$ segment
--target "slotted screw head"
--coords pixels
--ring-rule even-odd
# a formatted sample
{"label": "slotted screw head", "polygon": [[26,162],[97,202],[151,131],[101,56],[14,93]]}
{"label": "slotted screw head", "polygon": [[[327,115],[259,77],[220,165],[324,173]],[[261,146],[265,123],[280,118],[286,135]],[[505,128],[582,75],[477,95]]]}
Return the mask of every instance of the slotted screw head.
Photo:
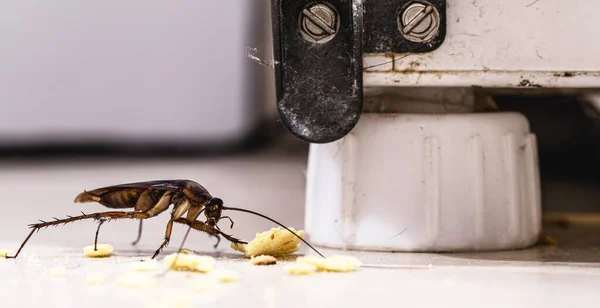
{"label": "slotted screw head", "polygon": [[399,30],[406,39],[415,42],[425,42],[433,38],[438,33],[440,25],[440,17],[436,8],[431,5],[420,2],[416,2],[409,5],[399,13],[397,22]]}
{"label": "slotted screw head", "polygon": [[299,17],[299,27],[301,36],[308,41],[316,43],[324,43],[331,40],[339,30],[339,16],[333,7],[324,3],[318,3],[309,5],[303,9]]}

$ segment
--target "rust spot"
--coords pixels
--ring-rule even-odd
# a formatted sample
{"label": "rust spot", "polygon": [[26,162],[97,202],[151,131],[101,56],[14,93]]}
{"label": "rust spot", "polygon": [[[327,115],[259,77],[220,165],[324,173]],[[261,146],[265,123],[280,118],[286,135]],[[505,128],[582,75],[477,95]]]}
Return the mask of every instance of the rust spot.
{"label": "rust spot", "polygon": [[530,87],[541,88],[542,86],[529,81],[528,79],[523,79],[519,84],[520,87]]}
{"label": "rust spot", "polygon": [[421,65],[421,63],[417,61],[411,61],[409,64],[410,67],[414,69],[420,67]]}
{"label": "rust spot", "polygon": [[575,76],[575,73],[571,72],[565,72],[563,73],[557,73],[553,74],[553,76],[558,77],[571,77]]}

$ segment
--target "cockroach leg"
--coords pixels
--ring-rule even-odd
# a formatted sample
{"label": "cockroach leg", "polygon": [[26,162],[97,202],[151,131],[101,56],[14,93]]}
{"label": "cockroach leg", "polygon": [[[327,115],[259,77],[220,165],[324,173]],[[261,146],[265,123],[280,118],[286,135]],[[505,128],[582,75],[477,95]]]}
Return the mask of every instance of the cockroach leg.
{"label": "cockroach leg", "polygon": [[140,219],[139,224],[139,226],[137,238],[133,243],[132,241],[132,245],[134,246],[138,244],[141,238],[142,231],[142,227],[143,221],[144,220]]}
{"label": "cockroach leg", "polygon": [[223,216],[219,219],[229,219],[230,223],[231,221],[230,229],[232,229],[234,225],[234,223],[232,219],[228,216]]}
{"label": "cockroach leg", "polygon": [[29,225],[32,230],[25,240],[23,242],[17,252],[14,256],[6,256],[6,258],[12,259],[17,258],[23,248],[28,241],[30,239],[34,232],[38,231],[42,228],[46,228],[52,226],[56,226],[61,224],[65,224],[81,220],[90,219],[98,220],[103,219],[111,220],[114,219],[145,219],[150,217],[150,215],[146,213],[140,212],[131,212],[113,211],[108,212],[104,212],[88,214],[85,214],[78,216],[71,217],[64,219],[47,222],[43,221],[39,223]]}
{"label": "cockroach leg", "polygon": [[214,245],[213,247],[216,249],[220,243],[221,239],[218,235],[210,234],[209,235],[210,236],[212,236],[216,237],[217,241]]}
{"label": "cockroach leg", "polygon": [[33,228],[29,234],[23,242],[17,252],[14,256],[5,255],[5,258],[8,259],[14,259],[17,257],[24,246],[26,244],[33,234],[35,232],[39,230],[39,228]]}
{"label": "cockroach leg", "polygon": [[173,223],[174,222],[171,218],[168,223],[167,226],[164,240],[160,247],[157,249],[152,257],[153,260],[160,252],[161,252],[163,248],[167,246],[170,240],[171,235],[172,231]]}
{"label": "cockroach leg", "polygon": [[219,235],[223,236],[224,238],[233,243],[240,244],[248,244],[245,242],[230,236],[215,228],[209,226],[203,222],[197,220],[193,222],[189,222],[186,218],[180,218],[175,220],[176,224],[177,223],[185,224],[198,231],[204,232],[218,237],[220,241]]}
{"label": "cockroach leg", "polygon": [[94,251],[97,251],[97,245],[99,232],[101,225],[107,220],[105,219],[99,219],[99,221],[97,229],[95,236],[94,245]]}

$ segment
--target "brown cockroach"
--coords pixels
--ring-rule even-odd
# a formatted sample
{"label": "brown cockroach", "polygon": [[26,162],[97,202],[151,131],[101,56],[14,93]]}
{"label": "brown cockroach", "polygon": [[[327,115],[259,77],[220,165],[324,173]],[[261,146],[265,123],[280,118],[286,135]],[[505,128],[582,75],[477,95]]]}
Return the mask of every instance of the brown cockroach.
{"label": "brown cockroach", "polygon": [[[140,219],[140,224],[137,239],[131,244],[136,245],[141,236],[142,220],[154,217],[164,212],[172,205],[171,217],[167,224],[163,242],[152,256],[153,260],[169,243],[174,223],[184,224],[193,229],[204,232],[217,238],[216,248],[220,242],[220,235],[232,243],[248,244],[222,232],[217,224],[223,219],[228,219],[233,229],[233,220],[228,216],[222,216],[222,210],[238,211],[260,216],[284,228],[296,236],[322,257],[324,256],[301,237],[282,224],[262,214],[249,210],[224,206],[222,200],[213,196],[202,185],[190,180],[159,180],[115,185],[82,192],[75,198],[74,203],[83,203],[96,202],[108,208],[118,209],[133,208],[132,212],[112,211],[87,214],[83,213],[79,216],[69,216],[65,219],[54,218],[54,221],[42,221],[28,226],[32,229],[14,256],[6,256],[6,258],[16,258],[33,234],[40,229],[87,219],[92,219],[99,222],[94,243],[96,249],[99,230],[101,225],[107,220],[120,219]],[[197,218],[204,212],[207,221],[202,222]]]}

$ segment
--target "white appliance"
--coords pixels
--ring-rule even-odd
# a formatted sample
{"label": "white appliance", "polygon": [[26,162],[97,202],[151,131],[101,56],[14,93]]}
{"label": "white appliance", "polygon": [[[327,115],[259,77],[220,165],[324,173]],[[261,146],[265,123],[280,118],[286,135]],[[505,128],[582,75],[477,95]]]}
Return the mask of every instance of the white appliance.
{"label": "white appliance", "polygon": [[212,1],[152,1],[131,0],[85,1],[69,0],[47,1],[42,0],[20,1],[2,0],[0,8],[0,146],[33,145],[40,142],[72,144],[102,142],[130,145],[135,144],[171,143],[234,144],[243,141],[257,129],[263,119],[265,107],[272,103],[272,90],[268,80],[270,71],[247,59],[246,47],[258,48],[258,56],[268,56],[263,47],[269,45],[269,1],[244,1],[234,0]]}

